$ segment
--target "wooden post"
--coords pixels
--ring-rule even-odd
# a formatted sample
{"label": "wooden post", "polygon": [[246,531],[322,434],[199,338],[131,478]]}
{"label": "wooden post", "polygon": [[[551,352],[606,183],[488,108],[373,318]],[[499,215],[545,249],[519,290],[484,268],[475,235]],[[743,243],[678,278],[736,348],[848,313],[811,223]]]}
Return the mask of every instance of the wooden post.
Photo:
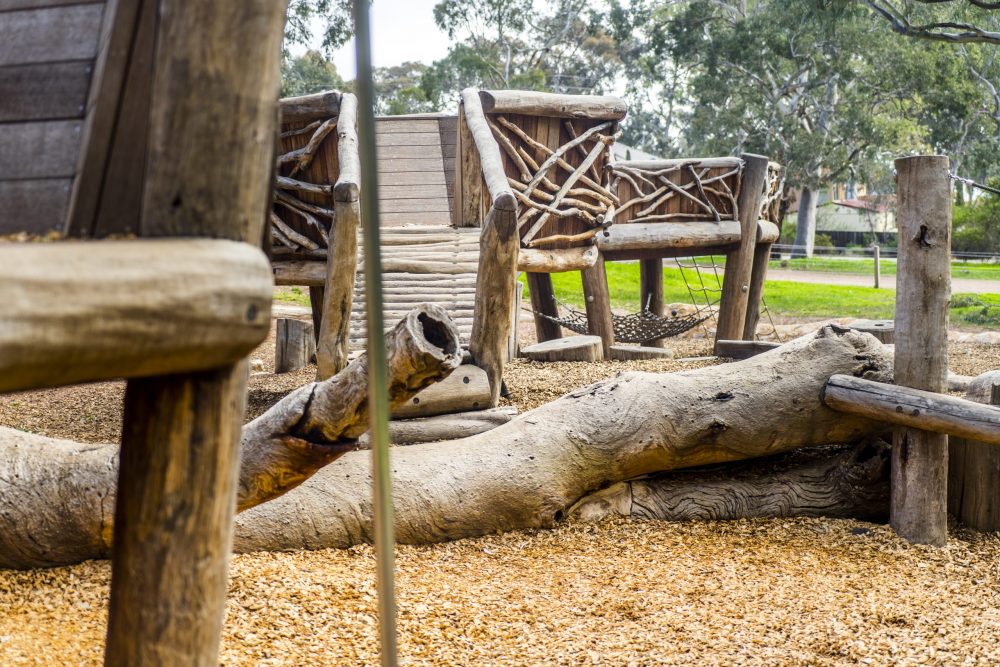
{"label": "wooden post", "polygon": [[874,274],[874,289],[880,289],[880,247],[876,242],[873,246]]}
{"label": "wooden post", "polygon": [[605,359],[611,359],[611,347],[614,343],[614,335],[611,314],[610,298],[603,254],[599,254],[595,265],[581,272],[588,324],[591,334],[601,337],[602,343],[602,351]]}
{"label": "wooden post", "polygon": [[[119,490],[116,505],[106,665],[217,666],[218,649],[224,610],[239,458],[238,447],[245,407],[246,360],[216,370],[128,381],[124,411]],[[181,7],[161,2],[158,13],[157,60],[154,66],[148,135],[130,138],[148,145],[140,228],[143,236],[203,236],[256,241],[261,237],[273,171],[284,3],[265,0],[192,0]]]}
{"label": "wooden post", "polygon": [[467,123],[464,102],[460,102],[458,117],[458,143],[457,150],[459,158],[458,169],[453,187],[455,194],[455,227],[478,227],[482,225],[483,187],[482,167],[478,150]]}
{"label": "wooden post", "polygon": [[742,340],[745,328],[759,213],[769,162],[766,157],[744,153],[741,157],[745,162],[737,205],[741,231],[739,248],[728,252],[719,307],[716,340]]}
{"label": "wooden post", "polygon": [[[915,156],[896,160],[898,199],[898,247],[894,379],[896,385],[943,393],[947,386],[947,330],[950,295],[950,259],[951,199],[948,158],[944,156]],[[947,538],[947,436],[903,427],[894,429],[892,462],[890,522],[897,533],[911,542],[944,546]]]}
{"label": "wooden post", "polygon": [[747,341],[752,341],[756,339],[756,331],[759,323],[764,287],[773,243],[758,242],[755,246],[753,256],[753,262],[747,302],[747,313],[745,319],[742,340]]}
{"label": "wooden post", "polygon": [[[989,532],[1000,531],[1000,447],[972,439],[950,437],[949,442],[949,475],[948,482],[949,512],[965,525],[978,531]],[[1000,406],[1000,372],[995,371],[990,374],[994,376],[988,397],[990,405]]]}
{"label": "wooden post", "polygon": [[317,342],[317,380],[326,380],[347,366],[351,314],[354,291],[357,259],[357,234],[361,219],[360,206],[360,161],[358,152],[357,119],[357,97],[346,92],[341,98],[338,122],[338,158],[340,173],[334,188],[334,204],[335,216],[329,239],[321,322],[316,322],[319,332]]}
{"label": "wooden post", "polygon": [[515,290],[517,260],[520,242],[518,234],[516,208],[513,197],[494,202],[481,233],[479,262],[476,283],[476,303],[469,346],[470,352],[476,364],[485,370],[490,383],[491,393],[490,407],[496,407],[499,401],[503,370],[508,350],[508,341]]}
{"label": "wooden post", "polygon": [[[663,281],[663,261],[661,257],[656,259],[642,259],[640,265],[640,309],[644,309],[648,306],[655,315],[663,317],[665,311]],[[666,347],[666,339],[662,339],[641,342],[642,346],[662,348]]]}
{"label": "wooden post", "polygon": [[517,280],[515,282],[515,293],[511,310],[511,326],[508,338],[508,352],[507,361],[511,361],[517,357],[519,348],[518,335],[519,322],[521,307],[523,300],[523,290],[524,284]]}
{"label": "wooden post", "polygon": [[323,286],[309,286],[310,305],[312,312],[313,331],[314,341],[318,343],[319,335],[322,326],[325,295],[325,290]]}
{"label": "wooden post", "polygon": [[537,273],[527,272],[526,275],[532,309],[534,313],[534,318],[537,342],[544,342],[562,337],[561,326],[541,316],[542,313],[558,318],[558,305],[555,299],[551,275],[547,273]]}
{"label": "wooden post", "polygon": [[278,374],[297,371],[310,363],[316,351],[314,332],[314,325],[300,320],[285,318],[279,318],[276,322],[275,371]]}

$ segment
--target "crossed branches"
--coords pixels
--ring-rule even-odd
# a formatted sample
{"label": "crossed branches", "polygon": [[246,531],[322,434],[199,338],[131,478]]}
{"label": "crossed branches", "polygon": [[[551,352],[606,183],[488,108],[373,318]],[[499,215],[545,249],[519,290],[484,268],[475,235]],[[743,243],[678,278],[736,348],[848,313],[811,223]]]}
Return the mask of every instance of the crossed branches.
{"label": "crossed branches", "polygon": [[[981,43],[1000,44],[1000,32],[985,30],[971,24],[956,22],[936,22],[919,25],[911,24],[904,14],[888,0],[866,0],[867,5],[889,22],[893,30],[899,34],[915,38],[954,43]],[[992,0],[966,0],[969,4],[984,10],[1000,10],[1000,2]],[[912,0],[927,5],[948,3],[955,0]]]}
{"label": "crossed branches", "polygon": [[[658,169],[640,168],[617,163],[610,167],[612,174],[612,189],[616,190],[622,179],[631,186],[634,196],[619,207],[620,212],[625,213],[638,203],[645,206],[628,218],[630,223],[661,222],[677,222],[685,220],[709,220],[716,221],[738,219],[737,197],[738,189],[730,188],[730,179],[741,174],[742,164],[737,164],[721,173],[710,175],[711,171],[717,167],[702,165],[697,160],[670,164]],[[674,197],[679,197],[694,205],[695,211],[664,211],[664,206]],[[679,184],[675,182],[683,172],[690,177],[689,183]]]}

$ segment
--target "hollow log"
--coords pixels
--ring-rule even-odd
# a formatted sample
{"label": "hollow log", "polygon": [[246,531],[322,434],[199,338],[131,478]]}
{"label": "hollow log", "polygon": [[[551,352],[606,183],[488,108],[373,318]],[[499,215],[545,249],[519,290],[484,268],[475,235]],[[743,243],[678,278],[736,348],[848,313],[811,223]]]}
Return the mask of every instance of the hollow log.
{"label": "hollow log", "polygon": [[[120,449],[114,445],[83,444],[0,428],[0,480],[3,484],[0,507],[0,567],[24,568],[61,565],[104,556],[110,553]],[[363,355],[331,379],[302,386],[242,429],[241,462],[238,490],[238,508],[242,510],[257,505],[294,488],[321,467],[357,446],[356,439],[367,429],[367,359]],[[457,331],[445,312],[436,306],[423,306],[414,310],[387,335],[391,404],[398,406],[457,367],[461,357]]]}

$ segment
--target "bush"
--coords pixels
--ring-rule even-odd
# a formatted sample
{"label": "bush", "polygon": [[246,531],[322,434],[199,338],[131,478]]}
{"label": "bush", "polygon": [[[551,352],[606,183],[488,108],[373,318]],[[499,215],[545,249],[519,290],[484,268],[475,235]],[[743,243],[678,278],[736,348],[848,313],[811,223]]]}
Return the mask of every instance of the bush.
{"label": "bush", "polygon": [[[953,223],[952,250],[960,252],[1000,253],[1000,196],[988,193],[973,204],[953,207]],[[990,180],[992,186],[1000,186],[1000,179],[995,178]]]}

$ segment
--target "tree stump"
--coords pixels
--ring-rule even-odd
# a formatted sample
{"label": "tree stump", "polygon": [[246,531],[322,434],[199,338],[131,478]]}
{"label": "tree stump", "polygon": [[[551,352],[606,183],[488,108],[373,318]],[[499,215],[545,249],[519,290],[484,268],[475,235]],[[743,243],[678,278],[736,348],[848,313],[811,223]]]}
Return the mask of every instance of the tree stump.
{"label": "tree stump", "polygon": [[874,335],[878,340],[885,344],[894,344],[895,338],[895,333],[894,320],[856,320],[848,325],[849,328]]}
{"label": "tree stump", "polygon": [[310,363],[316,354],[316,344],[313,324],[295,319],[279,318],[276,324],[275,373],[284,373],[297,371]]}

